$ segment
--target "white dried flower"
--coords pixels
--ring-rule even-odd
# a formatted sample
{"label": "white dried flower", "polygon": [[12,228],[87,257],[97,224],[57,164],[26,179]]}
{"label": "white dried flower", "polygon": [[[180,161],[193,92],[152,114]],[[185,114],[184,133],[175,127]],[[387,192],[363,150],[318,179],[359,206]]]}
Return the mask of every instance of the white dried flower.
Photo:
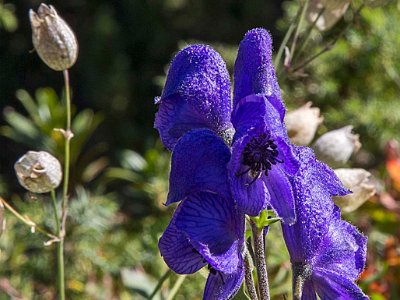
{"label": "white dried flower", "polygon": [[333,197],[335,204],[339,206],[344,212],[351,212],[355,210],[361,206],[365,202],[373,196],[376,192],[376,188],[371,179],[371,175],[368,171],[359,168],[355,169],[350,169],[345,168],[334,170],[336,174],[346,188],[348,188],[353,193],[348,195],[340,197]]}
{"label": "white dried flower", "polygon": [[58,160],[49,153],[42,151],[39,152],[29,151],[16,162],[14,166],[19,183],[26,189],[35,193],[47,193],[59,186],[62,176],[61,166]]}
{"label": "white dried flower", "polygon": [[294,144],[305,146],[311,143],[314,137],[318,127],[323,121],[323,117],[320,114],[320,109],[316,107],[312,107],[312,102],[307,102],[306,104],[299,108],[293,111],[287,113],[285,117],[285,122],[288,133],[291,140]]}
{"label": "white dried flower", "polygon": [[315,25],[320,31],[325,31],[329,29],[335,25],[342,17],[345,13],[349,6],[351,0],[311,0],[308,7],[307,11],[307,15],[309,22],[313,23],[318,17],[318,19]]}
{"label": "white dried flower", "polygon": [[342,165],[346,163],[354,152],[356,152],[361,148],[361,144],[359,141],[359,135],[352,133],[353,126],[349,125],[342,128],[328,132],[323,135],[314,143],[313,147],[315,151],[317,158],[323,161],[329,165],[333,167],[337,167]]}
{"label": "white dried flower", "polygon": [[48,6],[42,3],[39,8],[37,14],[32,10],[29,11],[30,20],[32,31],[32,38],[35,49],[42,60],[51,68],[57,71],[65,70],[71,67],[76,61],[78,53],[78,44],[74,33],[64,20],[59,16],[53,6]]}

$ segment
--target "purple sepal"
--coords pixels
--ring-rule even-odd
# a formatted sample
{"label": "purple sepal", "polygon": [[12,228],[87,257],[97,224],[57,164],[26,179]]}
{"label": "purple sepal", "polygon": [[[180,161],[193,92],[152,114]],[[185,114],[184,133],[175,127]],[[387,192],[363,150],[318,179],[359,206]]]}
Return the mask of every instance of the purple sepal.
{"label": "purple sepal", "polygon": [[174,223],[174,219],[172,219],[170,223],[160,239],[158,245],[161,255],[168,266],[172,270],[176,273],[181,274],[190,274],[194,273],[203,267],[207,264],[202,256],[198,253],[190,243],[186,235],[182,232],[177,229]]}
{"label": "purple sepal", "polygon": [[201,45],[192,45],[180,51],[172,61],[161,97],[156,98],[156,102],[159,106],[155,121],[155,126],[158,130],[162,141],[167,149],[172,151],[179,138],[192,129],[201,128],[208,128],[216,132],[222,132],[231,127],[230,118],[231,107],[230,92],[230,80],[225,63],[219,54],[209,46]]}
{"label": "purple sepal", "polygon": [[221,138],[209,129],[198,129],[191,131],[183,136],[176,145],[172,155],[171,168],[169,184],[169,191],[166,205],[182,200],[190,194],[200,191],[208,191],[225,195],[229,194],[229,187],[227,183],[227,171],[226,166],[230,158],[230,151]]}
{"label": "purple sepal", "polygon": [[282,122],[286,111],[281,98],[280,90],[272,61],[272,41],[268,32],[262,28],[256,28],[247,32],[240,44],[237,57],[234,68],[234,105],[242,99],[252,94],[261,94],[271,98],[271,103],[279,113]]}
{"label": "purple sepal", "polygon": [[347,278],[337,274],[325,269],[315,269],[313,276],[314,286],[318,296],[322,299],[349,300],[365,300],[369,299],[355,283]]}
{"label": "purple sepal", "polygon": [[215,274],[209,274],[205,288],[203,298],[203,300],[221,300],[232,299],[239,289],[243,281],[244,277],[244,266],[240,266],[235,273],[229,274],[225,274],[218,272]]}
{"label": "purple sepal", "polygon": [[213,269],[229,274],[234,272],[240,264],[242,257],[244,238],[244,216],[237,213],[234,203],[230,198],[224,198],[214,193],[198,192],[200,193],[191,194],[182,204],[179,211],[176,215],[176,227],[181,231],[185,233],[193,247],[203,256]]}

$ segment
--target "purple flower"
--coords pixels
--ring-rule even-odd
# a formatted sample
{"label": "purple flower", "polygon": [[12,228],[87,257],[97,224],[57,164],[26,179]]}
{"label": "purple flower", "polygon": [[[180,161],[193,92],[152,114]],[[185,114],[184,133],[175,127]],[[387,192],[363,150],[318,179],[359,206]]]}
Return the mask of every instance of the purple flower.
{"label": "purple flower", "polygon": [[348,193],[332,170],[322,163],[316,160],[311,149],[299,146],[297,150],[301,165],[296,177],[292,179],[295,193],[297,221],[293,226],[282,224],[283,233],[290,255],[293,268],[294,283],[294,293],[303,300],[317,299],[316,294],[322,299],[369,299],[354,282],[359,276],[364,268],[366,257],[366,244],[367,240],[355,227],[340,219],[340,211],[333,203],[331,196],[344,195]]}
{"label": "purple flower", "polygon": [[[155,100],[159,105],[159,110],[156,116],[155,126],[158,130],[165,146],[172,151],[181,137],[191,130],[202,128],[206,128],[215,132],[228,144],[232,146],[228,165],[230,188],[239,210],[247,215],[255,216],[268,206],[272,207],[286,224],[295,223],[294,199],[289,177],[295,175],[299,164],[290,144],[283,121],[285,111],[272,62],[272,43],[268,32],[263,29],[253,29],[246,34],[240,45],[234,71],[235,85],[232,110],[230,95],[230,80],[225,64],[219,54],[209,47],[200,45],[190,46],[178,53],[172,63],[162,95]],[[167,204],[181,200],[181,196],[170,193]],[[211,162],[209,171],[203,171],[212,177],[216,177]],[[202,186],[194,185],[198,190]]]}
{"label": "purple flower", "polygon": [[167,201],[178,201],[183,200],[179,205],[171,221],[159,242],[160,252],[168,266],[175,272],[179,274],[192,274],[207,265],[210,271],[204,293],[204,299],[227,299],[233,296],[240,287],[244,276],[243,258],[244,246],[244,215],[238,211],[229,191],[228,177],[226,165],[230,156],[229,148],[225,144],[214,132],[208,129],[198,129],[189,132],[182,137],[175,146],[172,158],[170,181],[170,197]]}

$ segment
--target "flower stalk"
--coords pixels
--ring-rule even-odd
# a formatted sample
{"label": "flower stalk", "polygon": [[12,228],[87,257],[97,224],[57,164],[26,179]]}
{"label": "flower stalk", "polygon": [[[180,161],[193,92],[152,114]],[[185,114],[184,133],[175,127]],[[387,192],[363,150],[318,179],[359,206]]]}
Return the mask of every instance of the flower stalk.
{"label": "flower stalk", "polygon": [[252,230],[255,257],[256,267],[258,279],[258,287],[260,298],[260,300],[270,300],[268,275],[266,265],[265,255],[264,236],[264,228],[259,228],[254,220],[251,220],[250,222]]}
{"label": "flower stalk", "polygon": [[255,286],[253,275],[253,271],[254,265],[253,267],[252,259],[250,254],[247,249],[246,253],[245,258],[244,268],[245,266],[245,282],[247,290],[248,295],[251,300],[258,300],[257,292]]}

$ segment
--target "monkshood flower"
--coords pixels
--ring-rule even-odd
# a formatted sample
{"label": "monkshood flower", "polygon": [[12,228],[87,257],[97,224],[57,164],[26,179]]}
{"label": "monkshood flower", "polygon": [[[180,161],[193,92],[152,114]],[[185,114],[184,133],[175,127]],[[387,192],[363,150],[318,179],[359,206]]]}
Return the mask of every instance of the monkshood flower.
{"label": "monkshood flower", "polygon": [[170,181],[170,192],[168,201],[183,200],[179,205],[171,221],[159,242],[160,252],[170,269],[179,274],[192,274],[207,265],[210,272],[206,285],[203,299],[229,299],[235,294],[242,284],[244,273],[243,259],[244,245],[244,215],[238,211],[229,191],[228,177],[226,165],[230,157],[230,150],[222,140],[212,131],[205,128],[191,131],[182,137],[176,145],[172,157]]}
{"label": "monkshood flower", "polygon": [[366,256],[366,247],[367,239],[355,227],[340,219],[340,209],[333,204],[331,196],[342,196],[348,193],[332,170],[322,163],[316,160],[310,148],[299,147],[297,151],[301,162],[301,166],[297,175],[292,181],[295,190],[297,222],[293,226],[282,225],[285,241],[289,251],[293,268],[294,290],[294,299],[317,299],[316,294],[322,299],[369,299],[354,282],[359,276],[364,268]]}
{"label": "monkshood flower", "polygon": [[[225,63],[218,53],[208,46],[200,45],[189,46],[178,53],[171,65],[162,95],[155,100],[159,107],[154,126],[159,130],[161,140],[171,152],[180,138],[189,131],[200,128],[207,128],[218,134],[231,148],[232,154],[228,166],[231,189],[239,210],[249,215],[255,216],[268,206],[272,207],[285,223],[291,224],[295,222],[294,201],[292,189],[288,178],[296,173],[298,166],[297,158],[292,152],[292,148],[283,122],[285,111],[272,62],[272,41],[267,31],[259,28],[248,31],[240,45],[234,71],[235,84],[232,109],[230,94],[230,82]],[[167,204],[181,200],[170,196]],[[208,175],[214,177],[218,176],[210,170]],[[195,150],[189,155],[197,155]]]}

